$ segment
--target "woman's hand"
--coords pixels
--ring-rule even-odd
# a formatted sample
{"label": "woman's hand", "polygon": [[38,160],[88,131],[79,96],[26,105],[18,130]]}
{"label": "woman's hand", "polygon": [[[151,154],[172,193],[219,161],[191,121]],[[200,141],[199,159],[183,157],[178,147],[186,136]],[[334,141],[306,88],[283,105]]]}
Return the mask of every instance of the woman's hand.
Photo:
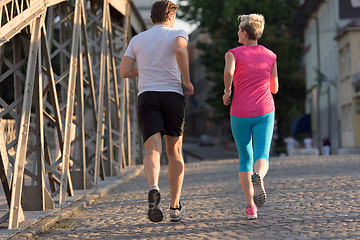
{"label": "woman's hand", "polygon": [[223,100],[224,105],[226,105],[226,106],[230,104],[231,100],[230,97],[231,93],[225,93],[222,98]]}

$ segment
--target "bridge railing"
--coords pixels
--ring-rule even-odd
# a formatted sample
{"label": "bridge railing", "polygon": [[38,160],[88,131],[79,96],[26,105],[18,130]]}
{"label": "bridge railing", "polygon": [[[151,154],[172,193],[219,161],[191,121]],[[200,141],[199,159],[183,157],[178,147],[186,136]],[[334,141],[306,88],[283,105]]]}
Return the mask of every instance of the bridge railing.
{"label": "bridge railing", "polygon": [[[94,1],[74,0],[68,1],[50,0],[1,0],[0,5],[0,109],[0,120],[13,123],[11,130],[11,141],[0,137],[0,174],[9,209],[8,215],[0,216],[0,222],[9,221],[9,229],[18,227],[24,216],[23,211],[44,210],[66,203],[68,196],[72,196],[75,189],[87,189],[97,184],[108,176],[115,176],[121,174],[121,169],[134,164],[142,158],[141,139],[137,126],[136,105],[136,79],[122,79],[119,75],[119,68],[123,54],[132,35],[144,30],[145,26],[133,3],[129,0],[105,1]],[[0,125],[0,133],[10,131]]]}

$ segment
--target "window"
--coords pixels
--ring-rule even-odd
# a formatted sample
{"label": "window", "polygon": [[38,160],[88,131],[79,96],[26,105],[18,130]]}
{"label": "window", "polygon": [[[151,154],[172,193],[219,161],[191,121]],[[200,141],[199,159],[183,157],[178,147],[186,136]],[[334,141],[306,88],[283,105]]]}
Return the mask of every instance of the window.
{"label": "window", "polygon": [[351,46],[347,45],[347,54],[346,59],[347,57],[347,64],[346,62],[347,66],[347,76],[348,78],[351,74],[351,60],[350,47]]}
{"label": "window", "polygon": [[345,78],[344,68],[345,66],[344,50],[345,49],[341,49],[340,52],[340,78],[341,80]]}

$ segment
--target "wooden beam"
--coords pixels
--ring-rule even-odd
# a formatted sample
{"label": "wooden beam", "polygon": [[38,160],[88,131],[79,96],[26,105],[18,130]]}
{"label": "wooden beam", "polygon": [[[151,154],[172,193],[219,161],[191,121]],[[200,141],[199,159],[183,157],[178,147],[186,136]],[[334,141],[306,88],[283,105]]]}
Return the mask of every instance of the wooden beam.
{"label": "wooden beam", "polygon": [[81,27],[81,6],[84,2],[81,0],[75,0],[75,9],[73,27],[72,43],[70,65],[70,69],[68,85],[67,98],[67,104],[65,121],[64,134],[63,156],[63,160],[60,189],[60,193],[59,204],[64,204],[66,201],[66,190],[69,183],[69,195],[72,196],[73,194],[73,190],[70,173],[69,172],[69,165],[71,149],[71,127],[74,109],[76,79],[78,66],[80,41]]}
{"label": "wooden beam", "polygon": [[42,14],[46,13],[46,8],[43,1],[34,1],[30,7],[29,7],[20,14],[15,17],[3,26],[1,27],[0,36],[0,46],[7,42],[24,28],[29,25]]}
{"label": "wooden beam", "polygon": [[31,110],[32,101],[34,86],[34,80],[37,61],[37,57],[39,46],[40,41],[41,21],[42,21],[41,17],[37,17],[33,24],[29,54],[26,78],[26,81],[24,94],[23,107],[17,147],[16,156],[14,167],[14,171],[12,189],[10,212],[9,221],[9,229],[18,228],[20,220],[21,204],[21,195],[23,183],[24,169],[26,157],[26,151],[27,147],[29,130]]}

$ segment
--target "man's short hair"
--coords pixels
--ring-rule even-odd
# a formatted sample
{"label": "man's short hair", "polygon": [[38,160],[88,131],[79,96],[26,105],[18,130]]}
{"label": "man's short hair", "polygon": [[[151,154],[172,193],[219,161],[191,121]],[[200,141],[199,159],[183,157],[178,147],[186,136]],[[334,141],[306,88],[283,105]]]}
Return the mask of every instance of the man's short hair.
{"label": "man's short hair", "polygon": [[176,11],[179,7],[177,5],[170,1],[166,0],[161,0],[163,1],[156,1],[152,6],[151,12],[151,16],[150,16],[154,24],[155,23],[159,23],[166,22],[167,18],[168,18],[170,13],[176,13]]}

